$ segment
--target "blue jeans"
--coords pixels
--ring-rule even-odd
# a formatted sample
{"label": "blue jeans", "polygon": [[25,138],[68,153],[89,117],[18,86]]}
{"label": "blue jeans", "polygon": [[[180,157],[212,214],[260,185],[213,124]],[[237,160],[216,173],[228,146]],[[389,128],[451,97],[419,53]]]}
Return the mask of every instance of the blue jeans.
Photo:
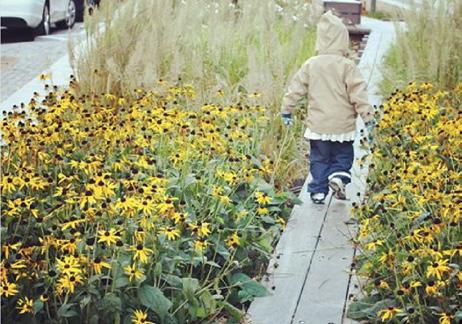
{"label": "blue jeans", "polygon": [[354,157],[353,141],[341,142],[314,140],[310,140],[310,172],[312,176],[312,180],[308,185],[308,192],[313,193],[323,193],[327,194],[329,190],[328,181],[333,177],[339,177],[345,185],[351,182],[351,175],[350,170],[352,166]]}

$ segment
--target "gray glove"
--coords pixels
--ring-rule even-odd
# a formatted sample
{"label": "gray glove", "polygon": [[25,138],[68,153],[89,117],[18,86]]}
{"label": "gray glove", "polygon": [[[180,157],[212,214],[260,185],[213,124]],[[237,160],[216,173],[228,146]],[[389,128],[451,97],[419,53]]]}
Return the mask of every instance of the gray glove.
{"label": "gray glove", "polygon": [[292,115],[291,113],[282,113],[281,116],[282,122],[287,126],[291,126],[293,124],[293,120]]}

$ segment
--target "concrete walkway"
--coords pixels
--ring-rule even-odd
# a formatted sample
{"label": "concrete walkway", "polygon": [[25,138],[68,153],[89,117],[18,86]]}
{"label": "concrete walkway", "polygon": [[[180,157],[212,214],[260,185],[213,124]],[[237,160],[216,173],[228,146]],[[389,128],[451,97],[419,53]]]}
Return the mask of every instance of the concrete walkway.
{"label": "concrete walkway", "polygon": [[[18,106],[22,103],[27,105],[35,92],[45,95],[47,94],[44,90],[44,81],[41,81],[39,75],[10,96],[7,99],[0,103],[0,110],[10,112],[14,106]],[[69,61],[69,56],[66,54],[47,69],[41,73],[46,74],[51,76],[51,79],[45,83],[56,85],[60,87],[67,86],[70,80],[70,76],[72,72]]]}
{"label": "concrete walkway", "polygon": [[[276,248],[267,270],[268,275],[262,282],[270,292],[269,296],[255,299],[248,311],[249,321],[254,324],[302,324],[345,323],[350,321],[344,317],[350,295],[358,292],[351,270],[351,264],[355,251],[351,243],[356,231],[356,225],[348,225],[352,203],[358,203],[363,199],[368,170],[367,166],[359,167],[358,160],[367,153],[360,145],[358,139],[355,143],[355,163],[352,170],[352,182],[347,188],[348,201],[340,201],[328,196],[325,206],[312,204],[306,191],[307,181],[299,198],[304,202],[302,206],[296,206],[284,232]],[[361,26],[372,30],[359,65],[362,73],[368,84],[370,102],[375,105],[379,104],[378,85],[380,78],[379,65],[394,38],[394,24],[363,17]],[[358,119],[358,129],[364,129],[364,123]]]}

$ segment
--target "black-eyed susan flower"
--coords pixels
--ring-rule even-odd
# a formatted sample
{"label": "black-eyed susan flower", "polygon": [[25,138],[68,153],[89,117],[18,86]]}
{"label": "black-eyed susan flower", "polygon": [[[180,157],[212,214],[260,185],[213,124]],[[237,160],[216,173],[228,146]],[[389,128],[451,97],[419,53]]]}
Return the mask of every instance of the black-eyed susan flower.
{"label": "black-eyed susan flower", "polygon": [[57,259],[57,268],[59,272],[65,275],[79,274],[83,271],[80,268],[80,264],[79,259],[71,255],[66,255],[68,256],[65,256],[61,259]]}
{"label": "black-eyed susan flower", "polygon": [[164,235],[167,239],[172,241],[178,239],[180,236],[180,230],[176,228],[167,226],[165,226],[160,229],[160,233]]}
{"label": "black-eyed susan flower", "polygon": [[154,323],[147,320],[148,319],[148,315],[145,311],[139,310],[135,310],[132,315],[131,320],[132,318],[132,324],[154,324]]}
{"label": "black-eyed susan flower", "polygon": [[129,277],[129,281],[132,282],[141,279],[144,274],[144,270],[142,268],[138,268],[135,263],[131,265],[128,265],[124,267],[124,273]]}
{"label": "black-eyed susan flower", "polygon": [[230,247],[234,248],[240,245],[240,240],[239,236],[235,231],[233,234],[229,235],[225,241],[226,245]]}
{"label": "black-eyed susan flower", "polygon": [[116,230],[112,228],[108,230],[99,230],[98,233],[99,240],[98,238],[98,243],[104,243],[108,245],[109,246],[116,243],[118,241],[118,237],[116,234]]}
{"label": "black-eyed susan flower", "polygon": [[147,248],[140,243],[135,246],[130,247],[130,250],[135,253],[133,257],[135,261],[138,260],[139,260],[143,263],[147,263],[148,261],[148,257],[150,253],[153,253],[153,250],[148,248]]}
{"label": "black-eyed susan flower", "polygon": [[439,318],[438,320],[439,324],[449,324],[453,323],[453,319],[456,317],[452,314],[447,312],[442,312],[444,313],[439,313]]}
{"label": "black-eyed susan flower", "polygon": [[74,293],[76,286],[76,285],[81,284],[83,283],[83,279],[81,275],[79,274],[65,274],[58,279],[58,282],[56,288],[59,293],[63,293],[66,292],[70,293]]}
{"label": "black-eyed susan flower", "polygon": [[257,201],[260,205],[265,205],[270,203],[271,201],[271,197],[266,193],[257,191],[256,193],[255,191],[255,197]]}
{"label": "black-eyed susan flower", "polygon": [[18,309],[20,315],[21,314],[33,313],[33,306],[34,300],[27,297],[23,297],[25,298],[21,298],[17,301],[17,305],[16,309]]}
{"label": "black-eyed susan flower", "polygon": [[16,295],[18,292],[17,286],[15,283],[11,283],[6,280],[8,279],[3,279],[5,280],[2,280],[0,288],[0,295],[3,297],[8,297]]}
{"label": "black-eyed susan flower", "polygon": [[397,313],[401,312],[402,311],[400,308],[394,307],[389,307],[387,308],[382,310],[378,312],[378,316],[381,318],[382,322],[388,321],[393,319]]}
{"label": "black-eyed susan flower", "polygon": [[447,265],[449,260],[445,259],[442,259],[431,262],[427,267],[426,276],[429,277],[435,276],[438,280],[441,280],[444,274],[447,273],[451,272],[452,269]]}
{"label": "black-eyed susan flower", "polygon": [[197,251],[202,252],[208,247],[209,243],[207,240],[200,238],[196,240],[195,240],[193,244],[194,249]]}
{"label": "black-eyed susan flower", "polygon": [[111,268],[111,266],[108,262],[104,261],[101,257],[97,257],[93,260],[92,265],[92,266],[96,274],[101,274],[104,268],[109,269]]}

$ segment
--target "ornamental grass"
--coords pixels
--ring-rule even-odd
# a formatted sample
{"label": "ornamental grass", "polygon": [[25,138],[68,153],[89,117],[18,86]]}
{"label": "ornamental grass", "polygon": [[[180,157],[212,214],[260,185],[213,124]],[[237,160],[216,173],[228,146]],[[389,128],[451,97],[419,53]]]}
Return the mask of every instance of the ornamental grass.
{"label": "ornamental grass", "polygon": [[135,1],[103,1],[99,10],[85,21],[86,41],[73,48],[73,68],[79,82],[79,93],[86,94],[106,92],[126,96],[132,95],[134,88],[152,89],[160,79],[175,82],[180,79],[194,85],[199,102],[206,103],[218,93],[233,101],[242,93],[258,96],[262,105],[266,107],[270,121],[262,139],[262,151],[272,159],[283,161],[276,166],[276,186],[288,185],[294,180],[304,179],[307,173],[306,152],[306,143],[302,138],[303,114],[299,113],[291,133],[296,136],[285,136],[279,122],[279,110],[284,89],[290,78],[304,61],[314,54],[315,23],[320,12],[304,1],[278,2],[271,0],[221,1],[195,0],[190,1],[139,0]]}
{"label": "ornamental grass", "polygon": [[237,102],[229,102],[219,94],[205,106],[195,102],[196,92],[191,86],[158,82],[155,91],[136,90],[129,98],[108,93],[78,96],[72,87],[64,91],[50,91],[42,103],[33,98],[28,107],[17,108],[3,119],[1,169],[2,249],[1,272],[2,321],[12,323],[191,323],[212,322],[220,316],[236,322],[241,318],[243,306],[257,296],[265,296],[266,290],[255,280],[264,269],[273,244],[284,227],[293,202],[297,200],[292,193],[275,189],[270,183],[276,162],[261,154],[259,141],[268,122],[264,107],[252,96],[242,95]]}
{"label": "ornamental grass", "polygon": [[440,89],[453,90],[462,79],[462,1],[456,0],[420,0],[412,3],[410,10],[403,10],[400,14],[405,23],[395,23],[397,32],[396,39],[385,59],[383,71],[384,80],[381,85],[382,93],[387,96],[396,88],[404,88],[410,81],[429,82]]}
{"label": "ornamental grass", "polygon": [[462,273],[460,269],[462,263],[461,196],[462,121],[460,111],[462,100],[462,84],[452,91],[439,91],[428,83],[418,85],[412,82],[404,91],[395,91],[383,106],[383,115],[374,134],[374,143],[369,175],[369,196],[364,205],[353,210],[359,218],[359,230],[357,242],[361,252],[357,264],[357,272],[363,278],[365,297],[350,306],[349,313],[350,318],[379,322],[408,323],[459,323],[462,318]]}

